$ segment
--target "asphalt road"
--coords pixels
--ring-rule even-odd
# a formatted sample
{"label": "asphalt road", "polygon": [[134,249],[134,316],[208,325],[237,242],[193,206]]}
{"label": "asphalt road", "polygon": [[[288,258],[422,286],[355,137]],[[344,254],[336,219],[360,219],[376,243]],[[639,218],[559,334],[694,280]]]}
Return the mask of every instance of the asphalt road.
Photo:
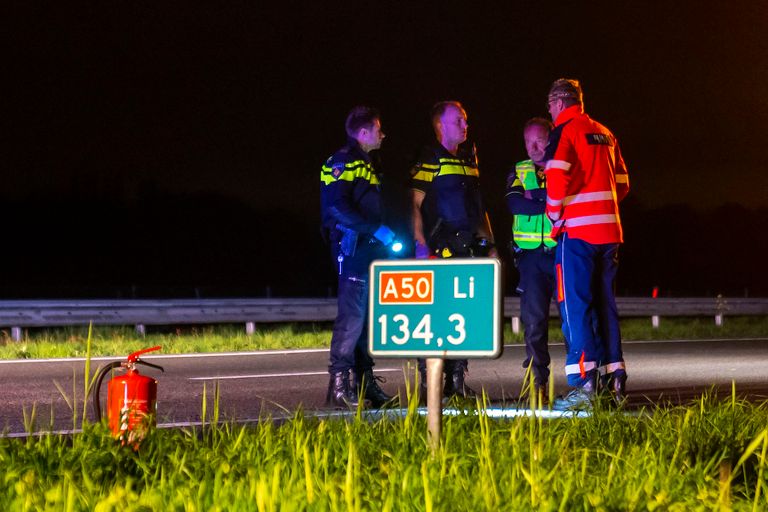
{"label": "asphalt road", "polygon": [[[213,406],[213,394],[218,382],[220,419],[255,420],[266,415],[279,416],[290,415],[298,408],[308,411],[323,411],[328,379],[326,371],[328,350],[292,350],[226,354],[204,354],[180,356],[147,356],[145,360],[165,367],[165,373],[140,367],[140,373],[158,378],[158,421],[162,426],[200,422],[204,392],[207,398],[209,416]],[[754,400],[768,399],[768,338],[734,340],[625,342],[624,347],[629,376],[628,387],[631,404],[635,406],[653,404],[661,401],[684,402],[715,385],[723,393],[731,393],[731,383],[735,380],[737,392]],[[76,397],[77,417],[82,414],[84,360],[23,361],[0,361],[0,384],[2,391],[0,406],[0,428],[11,434],[24,432],[35,407],[35,429],[67,430],[80,423],[73,421],[72,396]],[[524,348],[518,345],[507,345],[500,359],[471,361],[468,382],[474,389],[484,388],[494,403],[503,406],[514,406],[522,388]],[[414,369],[412,361],[379,358],[375,372],[387,379],[382,387],[390,393],[405,393],[406,377],[412,382]],[[564,346],[554,343],[551,347],[556,393],[562,393],[567,387],[561,369],[564,363]],[[94,358],[91,371],[117,358]],[[106,402],[106,380],[102,388],[102,402]]]}

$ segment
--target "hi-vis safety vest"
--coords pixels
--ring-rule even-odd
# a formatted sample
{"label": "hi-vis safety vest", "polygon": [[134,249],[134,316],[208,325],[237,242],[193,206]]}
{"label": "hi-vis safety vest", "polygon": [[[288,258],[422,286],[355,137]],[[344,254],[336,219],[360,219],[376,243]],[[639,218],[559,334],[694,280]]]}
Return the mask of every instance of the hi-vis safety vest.
{"label": "hi-vis safety vest", "polygon": [[[536,215],[515,215],[513,225],[513,236],[515,244],[520,248],[526,250],[537,249],[542,243],[547,247],[556,247],[556,241],[551,238],[552,224],[548,217],[544,213]],[[515,185],[522,185],[524,190],[533,190],[543,188],[539,184],[534,163],[530,160],[518,162],[515,167],[516,175]]]}

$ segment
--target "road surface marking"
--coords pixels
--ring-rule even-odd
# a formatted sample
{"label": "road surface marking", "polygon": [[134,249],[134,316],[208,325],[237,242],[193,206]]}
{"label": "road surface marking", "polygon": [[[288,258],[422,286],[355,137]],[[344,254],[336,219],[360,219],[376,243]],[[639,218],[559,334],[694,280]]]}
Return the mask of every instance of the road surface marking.
{"label": "road surface marking", "polygon": [[[221,357],[236,357],[259,356],[286,355],[305,354],[329,352],[328,347],[318,349],[303,349],[271,350],[240,352],[208,353],[176,354],[168,354],[147,356],[141,359],[149,361],[157,359],[170,359],[174,358],[185,359]],[[622,345],[643,344],[688,343],[755,341],[768,341],[767,337],[751,337],[749,338],[720,338],[698,339],[650,340],[623,340]],[[24,359],[0,360],[0,364],[23,363],[48,363],[81,362],[87,361],[84,357],[72,358]],[[92,357],[90,361],[105,361],[124,360],[126,356],[106,356]],[[525,348],[523,342],[512,344],[505,344],[504,348]],[[557,343],[550,342],[549,346],[556,347],[565,345],[561,342]]]}

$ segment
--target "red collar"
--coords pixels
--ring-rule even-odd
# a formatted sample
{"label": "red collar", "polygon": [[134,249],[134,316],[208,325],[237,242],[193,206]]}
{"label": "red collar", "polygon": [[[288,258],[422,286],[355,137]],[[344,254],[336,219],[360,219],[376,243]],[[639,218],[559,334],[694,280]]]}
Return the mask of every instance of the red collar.
{"label": "red collar", "polygon": [[555,126],[561,125],[569,121],[579,115],[583,113],[583,105],[576,104],[566,108],[560,113],[555,121]]}

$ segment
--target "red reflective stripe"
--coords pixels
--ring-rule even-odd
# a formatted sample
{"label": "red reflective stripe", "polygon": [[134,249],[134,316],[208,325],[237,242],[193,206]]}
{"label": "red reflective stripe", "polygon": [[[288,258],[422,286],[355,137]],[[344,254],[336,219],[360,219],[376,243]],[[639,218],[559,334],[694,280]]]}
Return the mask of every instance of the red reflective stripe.
{"label": "red reflective stripe", "polygon": [[579,365],[580,375],[582,379],[586,378],[586,372],[584,364],[585,357],[585,353],[583,350],[579,361]]}
{"label": "red reflective stripe", "polygon": [[556,264],[556,268],[557,290],[557,299],[558,303],[563,302],[564,298],[564,293],[562,273],[562,268],[561,264]]}

